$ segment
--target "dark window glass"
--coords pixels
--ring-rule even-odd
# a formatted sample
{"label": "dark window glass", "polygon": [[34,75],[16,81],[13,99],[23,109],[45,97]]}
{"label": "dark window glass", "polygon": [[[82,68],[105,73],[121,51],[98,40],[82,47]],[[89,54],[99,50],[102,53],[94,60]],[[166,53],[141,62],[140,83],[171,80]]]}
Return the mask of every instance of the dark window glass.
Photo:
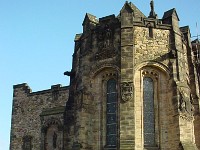
{"label": "dark window glass", "polygon": [[149,27],[149,37],[152,38],[153,38],[153,28],[151,27]]}
{"label": "dark window glass", "polygon": [[107,119],[106,124],[106,129],[107,127],[106,136],[106,145],[112,147],[116,147],[117,143],[117,96],[116,81],[113,79],[109,79],[107,83],[107,102],[106,107],[107,105],[106,114]]}
{"label": "dark window glass", "polygon": [[143,112],[144,130],[144,145],[149,146],[154,146],[155,144],[155,121],[154,104],[154,89],[153,80],[151,78],[147,77],[145,77],[143,81],[143,98],[144,96],[143,103]]}
{"label": "dark window glass", "polygon": [[110,135],[115,134],[116,134],[116,124],[111,124],[113,125],[108,125],[107,128],[107,132],[110,133]]}
{"label": "dark window glass", "polygon": [[116,122],[116,113],[112,113],[111,115],[111,113],[107,113],[107,125],[111,124],[115,124]]}
{"label": "dark window glass", "polygon": [[109,144],[107,144],[108,148],[110,146],[111,147],[115,147],[117,143],[116,136],[117,135],[107,135],[107,139],[109,139]]}
{"label": "dark window glass", "polygon": [[57,135],[54,131],[53,138],[53,148],[56,148],[57,146]]}
{"label": "dark window glass", "polygon": [[107,93],[107,102],[110,103],[115,103],[115,102],[117,98],[117,97],[116,93]]}
{"label": "dark window glass", "polygon": [[108,103],[107,106],[107,113],[116,113],[116,103]]}

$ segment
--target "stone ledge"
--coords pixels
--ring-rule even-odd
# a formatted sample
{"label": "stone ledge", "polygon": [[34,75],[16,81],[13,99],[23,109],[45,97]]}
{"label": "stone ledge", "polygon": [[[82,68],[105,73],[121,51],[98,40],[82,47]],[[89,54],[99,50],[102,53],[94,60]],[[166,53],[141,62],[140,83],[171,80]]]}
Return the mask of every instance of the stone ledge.
{"label": "stone ledge", "polygon": [[39,115],[41,116],[45,116],[59,114],[63,114],[65,110],[65,106],[60,106],[62,107],[56,107],[49,109],[47,109],[43,110],[41,114]]}
{"label": "stone ledge", "polygon": [[144,150],[161,150],[157,147],[144,147]]}
{"label": "stone ledge", "polygon": [[183,149],[184,150],[198,150],[197,146],[195,146],[197,145],[191,142],[181,142],[180,144]]}

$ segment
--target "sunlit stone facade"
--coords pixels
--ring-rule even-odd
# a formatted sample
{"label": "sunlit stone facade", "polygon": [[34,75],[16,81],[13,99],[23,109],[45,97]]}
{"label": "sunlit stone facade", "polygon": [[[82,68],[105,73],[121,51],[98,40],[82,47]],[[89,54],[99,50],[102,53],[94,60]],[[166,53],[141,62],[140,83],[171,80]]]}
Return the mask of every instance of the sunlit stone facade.
{"label": "sunlit stone facade", "polygon": [[120,11],[118,16],[112,15],[100,18],[99,19],[90,14],[86,14],[83,24],[83,33],[75,35],[75,46],[71,70],[64,73],[70,77],[70,84],[68,87],[54,86],[51,89],[38,92],[31,92],[29,87],[26,84],[14,85],[14,91],[12,121],[10,150],[64,150],[195,150],[200,149],[199,85],[199,40],[191,42],[190,35],[190,30],[188,26],[183,27],[179,27],[179,18],[175,9],[172,9],[165,12],[162,18],[158,19],[154,9],[153,1],[150,2],[151,9],[148,18],[132,3],[126,2]]}

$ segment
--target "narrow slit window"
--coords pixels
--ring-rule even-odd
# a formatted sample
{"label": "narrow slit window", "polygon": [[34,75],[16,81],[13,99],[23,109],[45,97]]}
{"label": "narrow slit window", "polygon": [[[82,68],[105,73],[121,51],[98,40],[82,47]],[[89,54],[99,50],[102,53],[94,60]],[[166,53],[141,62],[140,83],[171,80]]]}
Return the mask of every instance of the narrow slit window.
{"label": "narrow slit window", "polygon": [[30,136],[24,136],[23,139],[23,143],[22,150],[32,150],[32,137]]}
{"label": "narrow slit window", "polygon": [[152,78],[146,77],[143,80],[143,116],[144,138],[144,145],[147,146],[155,146],[155,119],[154,102],[154,86]]}
{"label": "narrow slit window", "polygon": [[149,37],[152,38],[153,38],[153,28],[151,27],[149,27]]}
{"label": "narrow slit window", "polygon": [[117,143],[117,96],[116,81],[113,79],[109,79],[107,83],[107,95],[106,112],[106,145],[109,147],[116,147]]}

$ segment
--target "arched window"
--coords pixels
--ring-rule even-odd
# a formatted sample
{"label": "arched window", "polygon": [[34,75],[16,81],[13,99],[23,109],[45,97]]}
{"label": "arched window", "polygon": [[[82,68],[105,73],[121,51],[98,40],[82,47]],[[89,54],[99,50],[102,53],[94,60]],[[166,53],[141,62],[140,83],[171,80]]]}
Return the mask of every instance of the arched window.
{"label": "arched window", "polygon": [[144,141],[144,145],[147,146],[155,146],[155,119],[154,102],[154,84],[152,78],[148,77],[145,77],[143,80],[143,117]]}
{"label": "arched window", "polygon": [[116,80],[112,79],[111,79],[107,81],[107,94],[106,111],[106,146],[109,147],[116,147],[117,143],[117,93],[116,84]]}

